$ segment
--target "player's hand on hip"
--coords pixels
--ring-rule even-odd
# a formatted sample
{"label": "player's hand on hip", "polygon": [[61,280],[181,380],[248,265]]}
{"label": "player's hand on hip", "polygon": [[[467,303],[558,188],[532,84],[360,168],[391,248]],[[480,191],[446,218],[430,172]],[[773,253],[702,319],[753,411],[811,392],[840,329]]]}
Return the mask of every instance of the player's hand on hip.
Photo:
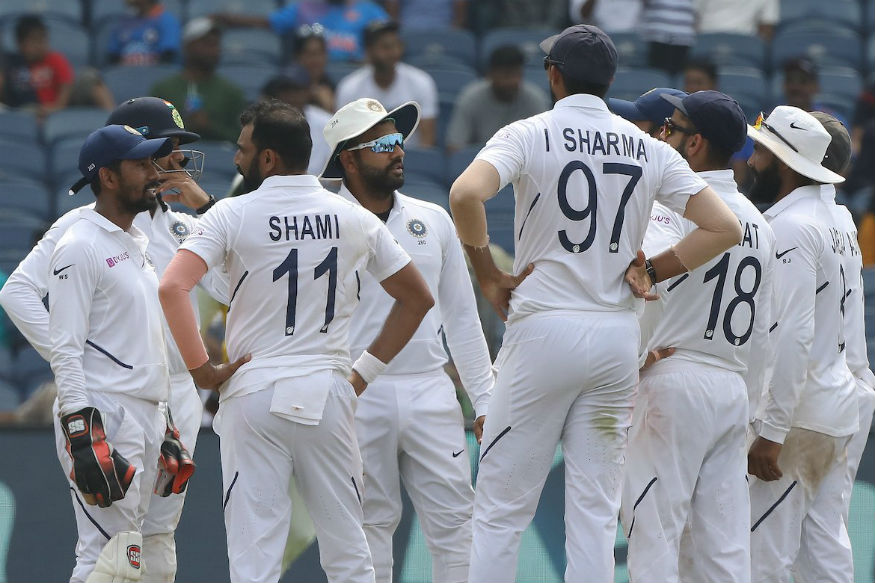
{"label": "player's hand on hip", "polygon": [[778,465],[778,457],[782,448],[782,444],[771,441],[762,437],[757,437],[750,449],[748,455],[748,473],[764,481],[772,481],[780,479],[783,475]]}
{"label": "player's hand on hip", "polygon": [[647,356],[644,365],[640,369],[640,371],[644,371],[660,360],[669,357],[674,354],[675,350],[672,346],[667,348],[662,348],[650,351]]}
{"label": "player's hand on hip", "polygon": [[476,439],[479,445],[481,443],[483,431],[485,420],[485,415],[481,415],[475,419],[473,425],[473,429]]}
{"label": "player's hand on hip", "polygon": [[251,359],[251,354],[247,354],[232,363],[226,363],[218,365],[214,365],[209,361],[199,367],[189,371],[196,385],[203,389],[218,390],[218,387],[234,374],[240,367]]}
{"label": "player's hand on hip", "polygon": [[187,207],[195,210],[205,205],[210,200],[209,196],[191,177],[183,172],[173,173],[161,174],[159,179],[161,183],[159,191],[162,197],[165,202],[178,202]]}
{"label": "player's hand on hip", "polygon": [[625,273],[625,280],[630,287],[635,297],[644,299],[649,301],[659,299],[658,295],[650,292],[653,285],[649,275],[646,270],[645,265],[645,256],[642,250],[638,250],[636,257],[630,264]]}
{"label": "player's hand on hip", "polygon": [[357,396],[361,396],[361,395],[367,387],[367,383],[360,375],[357,371],[353,369],[349,376],[347,377],[347,381],[351,384]]}
{"label": "player's hand on hip", "polygon": [[520,285],[534,270],[534,264],[530,264],[518,275],[512,275],[496,269],[493,274],[489,277],[479,281],[481,292],[500,316],[503,321],[507,321],[507,315],[509,311],[509,303],[511,291]]}

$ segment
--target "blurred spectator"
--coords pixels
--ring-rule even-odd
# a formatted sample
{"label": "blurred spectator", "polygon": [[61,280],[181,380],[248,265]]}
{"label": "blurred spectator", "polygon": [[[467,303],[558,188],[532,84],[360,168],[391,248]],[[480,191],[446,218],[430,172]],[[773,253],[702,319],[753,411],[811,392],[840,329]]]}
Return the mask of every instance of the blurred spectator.
{"label": "blurred spectator", "polygon": [[639,96],[634,102],[613,98],[607,100],[608,106],[612,112],[631,122],[643,131],[656,138],[662,130],[666,118],[671,118],[676,107],[663,98],[662,95],[669,95],[682,98],[688,96],[685,92],[672,88],[654,88]]}
{"label": "blurred spectator", "polygon": [[429,147],[435,145],[436,129],[436,120],[438,113],[438,94],[435,82],[426,72],[401,61],[403,48],[397,23],[390,21],[373,22],[366,30],[364,40],[369,64],[344,77],[338,85],[336,99],[337,108],[360,98],[367,97],[375,99],[391,110],[408,101],[417,101],[421,108],[421,120],[416,133],[407,143],[412,146]]}
{"label": "blurred spectator", "polygon": [[166,9],[160,0],[126,0],[126,3],[135,13],[120,20],[111,32],[107,48],[108,62],[112,64],[133,65],[151,65],[159,63],[174,63],[179,61],[181,32],[179,19]]}
{"label": "blurred spectator", "polygon": [[157,83],[152,89],[150,94],[184,106],[181,109],[189,130],[198,133],[206,140],[224,140],[235,142],[239,134],[239,115],[247,104],[243,91],[235,84],[215,73],[221,57],[221,31],[211,19],[202,17],[191,20],[186,26],[183,33],[183,67],[180,72]]}
{"label": "blurred spectator", "polygon": [[81,70],[74,81],[69,100],[68,105],[72,107],[94,107],[110,111],[114,109],[116,104],[112,92],[103,80],[98,70],[90,67]]}
{"label": "blurred spectator", "polygon": [[293,56],[293,64],[301,67],[307,71],[311,85],[311,103],[329,112],[335,111],[334,103],[335,97],[335,87],[325,71],[328,60],[327,46],[324,27],[319,24],[310,25],[306,24],[298,28],[295,33],[292,46]]}
{"label": "blurred spectator", "polygon": [[851,129],[852,145],[852,151],[856,155],[860,152],[864,130],[869,125],[875,120],[875,84],[870,84],[870,86],[864,90],[857,99],[855,106]]}
{"label": "blurred spectator", "polygon": [[246,26],[270,28],[279,35],[287,35],[302,25],[319,23],[324,27],[330,59],[334,61],[359,61],[363,59],[362,40],[363,32],[368,24],[375,21],[388,20],[388,14],[377,4],[369,0],[301,0],[277,9],[268,17],[221,13],[212,16],[218,23],[230,26]]}
{"label": "blurred spectator", "polygon": [[718,76],[717,66],[709,60],[705,59],[689,59],[686,63],[683,70],[683,90],[687,93],[694,93],[698,91],[709,90],[717,90]]}
{"label": "blurred spectator", "polygon": [[661,69],[674,76],[683,69],[690,47],[695,43],[695,14],[692,0],[660,0],[645,2],[639,22],[640,35],[648,42],[648,63],[650,67]]}
{"label": "blurred spectator", "polygon": [[490,56],[486,79],[473,82],[464,89],[457,99],[447,132],[446,147],[451,152],[469,145],[483,144],[501,128],[517,120],[527,118],[549,109],[550,101],[544,91],[533,85],[523,81],[523,68],[525,57],[521,50],[513,44],[496,48]]}
{"label": "blurred spectator", "polygon": [[468,0],[384,0],[383,4],[391,19],[399,23],[403,31],[416,30],[430,30],[438,28],[465,28],[467,22]]}
{"label": "blurred spectator", "polygon": [[493,0],[494,27],[516,27],[562,29],[566,26],[567,0]]}
{"label": "blurred spectator", "polygon": [[15,30],[18,52],[7,57],[4,75],[2,102],[11,107],[31,107],[35,109],[38,116],[42,117],[67,106],[74,77],[73,70],[69,62],[62,54],[51,49],[47,27],[39,16],[25,15],[18,19]]}
{"label": "blurred spectator", "polygon": [[282,76],[275,77],[268,81],[261,92],[263,99],[276,99],[284,102],[302,111],[310,127],[310,132],[313,146],[307,171],[311,174],[316,175],[320,174],[331,152],[322,131],[331,119],[330,113],[310,103],[310,80],[306,71],[299,67],[293,67],[284,72]]}
{"label": "blurred spectator", "polygon": [[570,22],[592,24],[597,26],[607,33],[634,32],[638,24],[643,2],[642,0],[571,0],[569,6]]}
{"label": "blurred spectator", "polygon": [[785,62],[782,67],[784,75],[783,84],[784,94],[782,104],[794,106],[808,112],[813,111],[822,111],[836,117],[846,128],[850,127],[846,117],[825,105],[817,103],[815,97],[820,91],[817,68],[814,62],[806,57],[798,57]]}
{"label": "blurred spectator", "polygon": [[713,33],[731,33],[751,35],[758,35],[765,41],[770,41],[774,34],[775,26],[779,21],[780,0],[695,0],[695,6],[698,19],[698,32],[702,34]]}

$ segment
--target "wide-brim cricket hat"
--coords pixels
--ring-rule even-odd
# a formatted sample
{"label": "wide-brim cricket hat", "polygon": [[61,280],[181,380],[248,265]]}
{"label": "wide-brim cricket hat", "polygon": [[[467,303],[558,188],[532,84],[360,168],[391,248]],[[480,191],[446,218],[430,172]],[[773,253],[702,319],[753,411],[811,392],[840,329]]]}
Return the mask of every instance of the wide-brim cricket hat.
{"label": "wide-brim cricket hat", "polygon": [[824,167],[822,162],[831,141],[831,136],[818,120],[808,113],[796,107],[783,105],[775,108],[767,118],[758,120],[753,126],[748,126],[747,135],[766,148],[796,172],[817,182],[824,183],[839,183],[845,180],[842,176]]}
{"label": "wide-brim cricket hat", "polygon": [[379,101],[371,98],[363,98],[352,102],[339,109],[324,128],[323,134],[332,152],[319,177],[325,179],[343,179],[339,155],[349,140],[362,134],[384,120],[394,121],[396,127],[406,140],[416,131],[420,118],[420,107],[415,101],[407,102],[388,112]]}

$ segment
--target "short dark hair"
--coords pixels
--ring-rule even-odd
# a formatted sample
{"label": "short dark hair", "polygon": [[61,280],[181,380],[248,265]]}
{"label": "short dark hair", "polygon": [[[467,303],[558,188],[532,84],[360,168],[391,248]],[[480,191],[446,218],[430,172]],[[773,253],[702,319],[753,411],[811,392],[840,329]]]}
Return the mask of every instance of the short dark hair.
{"label": "short dark hair", "polygon": [[[89,183],[92,191],[96,198],[101,193],[102,187],[99,172],[98,173],[93,180]],[[116,173],[119,173],[122,161],[121,160],[117,160],[106,165],[102,167],[104,167],[111,170]]]}
{"label": "short dark hair", "polygon": [[270,99],[250,105],[240,116],[240,126],[253,125],[252,140],[258,150],[271,149],[275,151],[283,162],[290,170],[303,171],[308,167],[312,148],[312,143],[309,124],[301,111],[283,102],[274,99]]}
{"label": "short dark hair", "polygon": [[47,28],[41,17],[37,15],[23,15],[17,20],[15,28],[15,34],[17,42],[21,42],[32,33],[38,31],[46,32]]}
{"label": "short dark hair", "polygon": [[[729,152],[708,140],[708,148],[706,157],[709,163],[715,167],[722,168],[728,168],[730,164],[734,152]],[[702,137],[707,140],[708,139],[703,136]]]}
{"label": "short dark hair", "polygon": [[490,71],[501,68],[521,68],[525,62],[525,54],[515,45],[503,45],[494,49],[490,55],[489,60],[488,67]]}
{"label": "short dark hair", "polygon": [[691,58],[686,61],[683,69],[684,71],[691,70],[695,70],[703,72],[707,76],[716,84],[718,76],[717,64],[706,58]]}
{"label": "short dark hair", "polygon": [[390,20],[381,20],[370,23],[365,29],[363,35],[363,43],[366,49],[376,43],[380,38],[386,34],[393,33],[397,34],[399,31],[399,27],[398,23]]}
{"label": "short dark hair", "polygon": [[609,84],[600,84],[579,80],[564,74],[560,69],[565,85],[565,87],[569,95],[578,94],[590,94],[602,98],[604,98],[608,91],[610,86]]}
{"label": "short dark hair", "polygon": [[270,78],[261,89],[261,95],[267,98],[276,99],[280,99],[281,94],[286,91],[301,90],[307,90],[308,86],[303,86],[293,79],[283,75]]}
{"label": "short dark hair", "polygon": [[324,48],[327,48],[327,43],[324,28],[318,24],[313,25],[305,24],[298,28],[295,32],[292,43],[292,51],[295,56],[300,55],[307,43],[312,39],[316,39],[322,44]]}

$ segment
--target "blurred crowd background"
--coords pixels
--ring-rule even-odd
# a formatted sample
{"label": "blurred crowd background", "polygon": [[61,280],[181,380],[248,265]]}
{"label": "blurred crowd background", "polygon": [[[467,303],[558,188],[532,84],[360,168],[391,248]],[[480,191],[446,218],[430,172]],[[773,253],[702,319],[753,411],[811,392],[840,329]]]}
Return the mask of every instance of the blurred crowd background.
{"label": "blurred crowd background", "polygon": [[[552,103],[538,42],[568,25],[581,22],[594,23],[612,35],[621,63],[608,97],[632,100],[654,87],[675,87],[689,92],[715,88],[736,97],[751,121],[779,103],[832,113],[847,125],[853,138],[854,161],[838,194],[858,221],[869,295],[875,286],[875,202],[872,167],[875,157],[875,0],[444,0],[1,0],[0,5],[0,285],[58,215],[92,200],[87,190],[70,197],[67,190],[79,177],[78,152],[85,135],[104,124],[109,111],[126,99],[149,94],[171,101],[180,111],[187,127],[204,138],[192,146],[206,154],[202,188],[219,198],[233,192],[235,145],[240,111],[254,99],[277,98],[301,108],[310,123],[315,144],[309,171],[318,175],[329,153],[321,131],[336,109],[360,97],[374,97],[390,109],[413,99],[422,107],[422,121],[413,140],[405,144],[406,193],[448,207],[448,187],[492,134],[505,124],[548,110]],[[0,421],[34,422],[48,407],[34,393],[52,377],[50,368],[0,313]],[[513,254],[513,197],[504,192],[488,203],[490,236],[505,267]],[[735,157],[736,178],[743,192],[751,192],[746,163],[750,144]],[[482,310],[490,349],[497,351],[503,327]]]}

